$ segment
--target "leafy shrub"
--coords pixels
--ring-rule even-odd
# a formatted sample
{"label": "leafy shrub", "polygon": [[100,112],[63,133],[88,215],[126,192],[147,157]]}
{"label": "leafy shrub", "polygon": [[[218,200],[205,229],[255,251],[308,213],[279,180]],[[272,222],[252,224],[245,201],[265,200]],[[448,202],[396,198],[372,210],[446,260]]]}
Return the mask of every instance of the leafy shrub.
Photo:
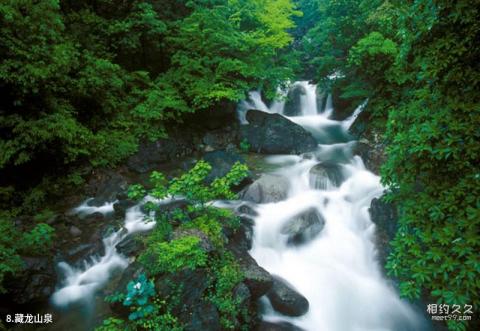
{"label": "leafy shrub", "polygon": [[123,305],[131,308],[134,311],[130,313],[129,318],[132,321],[140,319],[145,318],[154,312],[154,308],[150,301],[151,297],[155,296],[155,291],[153,282],[148,280],[144,274],[140,274],[138,278],[128,283],[127,288],[127,293],[123,302]]}
{"label": "leafy shrub", "polygon": [[207,259],[207,253],[199,246],[200,240],[198,237],[190,236],[186,236],[167,242],[152,243],[148,246],[145,251],[140,257],[140,261],[147,269],[152,274],[156,274],[166,272],[170,272],[172,273],[184,268],[194,269],[198,267],[202,267],[206,265]]}

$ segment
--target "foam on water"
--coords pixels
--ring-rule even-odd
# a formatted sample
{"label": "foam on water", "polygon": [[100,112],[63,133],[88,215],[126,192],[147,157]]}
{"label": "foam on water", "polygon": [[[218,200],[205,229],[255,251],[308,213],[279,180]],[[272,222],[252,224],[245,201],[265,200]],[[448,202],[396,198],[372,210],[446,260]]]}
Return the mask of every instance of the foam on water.
{"label": "foam on water", "polygon": [[[317,150],[302,156],[287,155],[266,157],[266,161],[282,166],[274,172],[283,176],[290,182],[288,196],[285,201],[255,205],[256,211],[253,246],[250,253],[259,264],[271,273],[285,279],[309,300],[309,312],[302,317],[288,317],[274,311],[267,298],[262,298],[265,307],[263,318],[270,321],[287,321],[309,331],[327,330],[332,331],[406,331],[429,329],[409,304],[401,300],[398,294],[384,277],[378,262],[375,244],[375,226],[370,218],[368,210],[372,199],[381,196],[384,189],[380,183],[380,178],[367,170],[360,157],[351,155],[354,144],[347,132],[367,103],[361,104],[350,117],[343,121],[335,121],[329,118],[333,110],[332,97],[328,94],[324,109],[314,113],[311,109],[317,109],[316,98],[308,94],[316,89],[306,82],[298,82],[306,88],[307,94],[302,101],[298,116],[288,118],[312,133],[320,143]],[[295,216],[313,208],[323,216],[325,224],[319,235],[303,245],[295,246],[287,244],[287,237],[280,229]],[[316,165],[323,162],[334,162],[341,170],[344,180],[338,188],[328,182],[324,189],[316,189],[310,179],[310,170]],[[284,113],[277,104],[275,109],[265,110],[265,103],[257,98],[248,102],[250,107],[269,112]]]}
{"label": "foam on water", "polygon": [[[57,289],[51,297],[51,301],[56,307],[64,308],[76,303],[83,302],[90,305],[94,294],[105,286],[110,279],[113,273],[124,270],[129,264],[129,260],[117,251],[116,246],[131,234],[138,232],[147,231],[151,229],[155,226],[155,222],[146,220],[145,215],[141,210],[141,205],[148,201],[154,201],[148,196],[143,202],[128,209],[125,217],[124,226],[120,229],[106,236],[103,240],[104,255],[100,256],[94,255],[85,260],[80,267],[67,264],[66,262],[59,262],[58,267],[62,279]],[[87,204],[92,199],[88,199],[78,207],[74,208],[72,212],[80,214],[84,216],[96,212],[108,213],[113,211],[113,204],[116,202],[108,202],[99,207],[92,207]],[[165,198],[165,202],[170,200]]]}

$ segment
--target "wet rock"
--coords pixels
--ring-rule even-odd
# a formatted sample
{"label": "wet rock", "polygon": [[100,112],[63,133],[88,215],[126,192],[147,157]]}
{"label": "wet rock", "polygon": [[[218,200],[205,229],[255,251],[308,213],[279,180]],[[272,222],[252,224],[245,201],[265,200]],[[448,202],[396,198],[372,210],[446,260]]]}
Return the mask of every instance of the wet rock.
{"label": "wet rock", "polygon": [[272,322],[262,321],[255,330],[258,331],[305,331],[305,330],[294,325],[288,322]]}
{"label": "wet rock", "polygon": [[246,251],[252,249],[253,233],[253,226],[254,222],[252,219],[245,217],[240,217],[241,222],[240,227],[233,232],[228,238],[230,243],[235,246],[242,250]]}
{"label": "wet rock", "polygon": [[105,219],[105,215],[99,212],[94,212],[94,213],[86,215],[82,217],[82,220],[75,224],[84,223],[99,223],[104,221]]}
{"label": "wet rock", "polygon": [[66,251],[66,260],[70,262],[71,262],[86,258],[94,253],[96,249],[96,245],[89,243],[87,244],[81,244],[77,245],[70,249]]}
{"label": "wet rock", "polygon": [[301,114],[302,106],[301,98],[305,96],[307,92],[304,86],[296,84],[292,86],[288,92],[284,108],[284,114],[287,116],[297,116]]}
{"label": "wet rock", "polygon": [[397,222],[398,218],[397,213],[396,206],[390,203],[385,202],[380,199],[374,198],[371,203],[369,210],[372,222],[375,223],[377,235],[376,237],[377,247],[379,250],[379,259],[382,266],[386,264],[386,258],[390,252],[389,242],[394,238],[397,230]]}
{"label": "wet rock", "polygon": [[241,126],[241,138],[246,140],[250,145],[250,150],[257,153],[274,154],[299,154],[313,150],[317,147],[317,143],[311,133],[307,131],[299,125],[278,114],[272,114],[263,112],[256,110],[248,110],[246,117],[249,124]]}
{"label": "wet rock", "polygon": [[9,276],[6,278],[3,285],[8,290],[8,295],[15,304],[32,304],[47,301],[54,291],[56,282],[56,273],[54,269],[54,264],[52,259],[47,257],[22,257],[23,263],[22,270],[15,275],[15,277]]}
{"label": "wet rock", "polygon": [[310,169],[309,176],[310,186],[316,189],[323,190],[327,190],[330,186],[339,187],[344,179],[342,172],[341,166],[337,164],[330,162],[323,162],[316,165]]}
{"label": "wet rock", "polygon": [[[137,262],[133,262],[123,271],[121,277],[113,284],[109,292],[107,289],[107,295],[118,293],[126,293],[128,283],[135,279],[142,274],[144,270],[141,264]],[[124,306],[122,302],[113,302],[115,303],[110,303],[110,307],[113,312],[122,317],[127,318],[130,313],[130,307]]]}
{"label": "wet rock", "polygon": [[200,230],[195,228],[187,229],[178,228],[173,231],[171,239],[173,240],[188,236],[192,236],[196,237],[200,239],[199,246],[207,253],[214,251],[214,247],[207,235]]}
{"label": "wet rock", "polygon": [[116,246],[118,252],[126,256],[136,256],[141,252],[144,247],[144,245],[139,236],[140,235],[135,235],[137,236],[130,236],[126,238],[122,241]]}
{"label": "wet rock", "polygon": [[114,204],[113,205],[114,212],[116,217],[124,218],[126,213],[126,210],[131,207],[135,205],[135,201],[127,199],[123,200],[120,200]]}
{"label": "wet rock", "polygon": [[165,274],[157,278],[155,285],[157,291],[161,297],[170,297],[175,296],[176,300],[176,304],[172,307],[172,311],[183,325],[185,330],[221,330],[220,323],[220,318],[217,310],[211,303],[204,299],[207,293],[210,282],[207,270],[200,268],[194,270],[186,269],[170,274]]}
{"label": "wet rock", "polygon": [[277,311],[285,315],[290,316],[299,316],[303,315],[308,312],[309,308],[309,303],[307,299],[302,295],[295,290],[290,284],[281,278],[277,276],[273,276],[273,284],[269,291],[268,290],[267,297],[269,298],[273,308]]}
{"label": "wet rock", "polygon": [[87,186],[86,193],[90,196],[94,196],[94,198],[89,201],[88,205],[98,207],[103,205],[107,202],[111,202],[115,200],[117,195],[119,192],[127,190],[128,186],[127,178],[116,172],[108,170],[109,171],[102,171],[94,172],[91,177],[89,181]]}
{"label": "wet rock", "polygon": [[245,164],[245,160],[238,154],[233,152],[228,152],[221,150],[215,151],[206,153],[203,157],[204,160],[212,166],[212,170],[205,179],[206,183],[210,183],[217,178],[220,178],[226,175],[231,169],[233,165],[237,162]]}
{"label": "wet rock", "polygon": [[386,146],[380,142],[375,142],[375,139],[371,140],[362,139],[355,144],[353,151],[354,155],[359,155],[362,159],[367,169],[378,175],[380,172],[380,168],[384,163],[387,159],[385,150]]}
{"label": "wet rock", "polygon": [[257,203],[262,203],[277,202],[286,199],[289,187],[288,180],[284,177],[277,175],[267,174],[263,174],[260,178],[255,181],[241,192],[241,196],[242,200]]}
{"label": "wet rock", "polygon": [[310,209],[296,216],[284,224],[281,230],[281,233],[287,235],[287,244],[294,245],[300,245],[306,243],[310,241],[314,238],[321,232],[324,227],[325,221],[322,215],[314,208],[310,208]]}
{"label": "wet rock", "polygon": [[191,311],[180,314],[179,319],[182,324],[183,321],[185,331],[192,331],[205,330],[218,331],[222,330],[220,320],[220,316],[215,306],[211,303],[203,303],[193,307]]}
{"label": "wet rock", "polygon": [[190,155],[194,152],[193,139],[184,132],[181,134],[176,134],[172,135],[167,139],[162,139],[155,142],[144,142],[140,144],[138,152],[128,159],[127,164],[130,169],[138,173],[145,173],[155,169],[160,165],[181,158],[181,157]]}
{"label": "wet rock", "polygon": [[71,226],[69,229],[70,234],[74,237],[78,237],[81,236],[82,232],[79,228],[75,226]]}
{"label": "wet rock", "polygon": [[273,281],[272,277],[264,268],[260,267],[254,259],[249,255],[248,251],[247,251],[230,243],[227,246],[230,251],[232,252],[236,259],[244,276],[244,281],[243,281],[248,288],[250,292],[252,299],[258,299],[268,291],[272,285]]}
{"label": "wet rock", "polygon": [[243,214],[251,216],[257,216],[258,214],[255,210],[255,209],[250,206],[246,203],[245,203],[241,205],[236,209],[236,213],[239,215]]}
{"label": "wet rock", "polygon": [[244,283],[240,283],[234,288],[233,293],[233,298],[238,302],[239,306],[244,306],[249,304],[249,301],[251,296],[250,292],[248,288]]}
{"label": "wet rock", "polygon": [[[238,139],[238,130],[234,130],[234,129],[230,127],[219,129],[206,132],[202,138],[202,143],[207,147],[213,150],[221,150],[226,149],[230,145],[234,145]],[[231,149],[230,147],[227,149]]]}

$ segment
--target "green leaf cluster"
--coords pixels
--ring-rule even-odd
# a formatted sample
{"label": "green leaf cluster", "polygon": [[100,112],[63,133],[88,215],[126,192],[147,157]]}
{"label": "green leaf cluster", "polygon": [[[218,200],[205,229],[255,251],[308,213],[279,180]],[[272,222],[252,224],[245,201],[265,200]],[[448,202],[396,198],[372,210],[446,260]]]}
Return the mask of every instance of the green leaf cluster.
{"label": "green leaf cluster", "polygon": [[[343,99],[357,101],[369,97],[369,102],[365,111],[370,121],[369,125],[381,130],[383,141],[387,146],[387,160],[381,169],[382,180],[391,190],[386,199],[395,202],[399,208],[399,226],[387,264],[387,271],[399,281],[401,294],[410,299],[422,298],[448,304],[473,304],[477,311],[480,306],[480,198],[479,184],[480,176],[480,130],[480,76],[478,68],[479,7],[470,1],[441,1],[431,0],[409,1],[320,1],[314,6],[323,19],[318,23],[305,22],[300,25],[311,27],[304,38],[312,63],[320,63],[316,74],[320,77],[340,70],[345,76],[332,83]],[[467,321],[448,321],[450,330],[467,330]]]}

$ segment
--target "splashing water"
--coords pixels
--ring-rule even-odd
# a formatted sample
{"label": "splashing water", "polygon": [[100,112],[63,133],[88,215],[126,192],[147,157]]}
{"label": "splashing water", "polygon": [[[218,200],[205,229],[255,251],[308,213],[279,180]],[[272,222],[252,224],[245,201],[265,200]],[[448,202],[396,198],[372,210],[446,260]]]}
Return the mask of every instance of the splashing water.
{"label": "splashing water", "polygon": [[[287,117],[312,133],[320,143],[318,150],[303,156],[275,156],[265,158],[268,162],[282,165],[275,173],[286,178],[290,184],[286,200],[274,203],[258,204],[255,208],[259,215],[255,217],[253,246],[250,253],[257,262],[269,272],[286,280],[309,300],[309,311],[302,317],[287,317],[275,311],[265,296],[262,300],[264,304],[264,320],[275,322],[285,321],[309,331],[327,330],[332,331],[412,331],[429,329],[408,303],[402,301],[383,275],[378,262],[375,244],[375,227],[370,218],[368,210],[372,199],[382,195],[383,189],[378,176],[366,170],[361,158],[353,155],[352,149],[355,144],[348,135],[347,131],[364,108],[367,102],[359,106],[352,115],[344,121],[334,121],[329,118],[333,112],[332,97],[328,95],[324,108],[317,113],[317,98],[308,93],[315,93],[316,88],[306,82],[299,82],[292,85],[301,84],[307,92],[301,103],[300,116]],[[293,246],[287,242],[287,235],[281,232],[286,223],[297,215],[312,209],[318,212],[326,222],[318,235],[304,244]],[[327,163],[336,169],[341,180],[335,184],[330,177],[315,178],[315,167],[323,168]],[[283,113],[279,106],[265,110],[266,104],[260,99],[256,98],[249,101],[249,107],[269,112]],[[246,111],[242,104],[238,109]]]}
{"label": "splashing water", "polygon": [[[105,252],[103,256],[92,256],[87,260],[83,262],[83,266],[79,267],[75,267],[70,265],[65,262],[59,262],[58,267],[63,279],[60,285],[51,298],[52,303],[57,307],[64,308],[79,302],[83,302],[88,303],[96,292],[105,286],[114,272],[124,270],[129,264],[128,259],[117,251],[116,246],[130,235],[138,232],[147,231],[151,229],[155,226],[155,222],[145,220],[145,215],[141,210],[141,205],[147,201],[153,201],[148,197],[140,204],[132,207],[127,210],[123,228],[106,236],[103,240],[103,246]],[[73,210],[73,212],[84,216],[92,213],[99,212],[106,214],[113,211],[113,206],[114,202],[108,202],[101,206],[97,207],[88,206],[89,199]],[[170,201],[166,198],[165,202]]]}

